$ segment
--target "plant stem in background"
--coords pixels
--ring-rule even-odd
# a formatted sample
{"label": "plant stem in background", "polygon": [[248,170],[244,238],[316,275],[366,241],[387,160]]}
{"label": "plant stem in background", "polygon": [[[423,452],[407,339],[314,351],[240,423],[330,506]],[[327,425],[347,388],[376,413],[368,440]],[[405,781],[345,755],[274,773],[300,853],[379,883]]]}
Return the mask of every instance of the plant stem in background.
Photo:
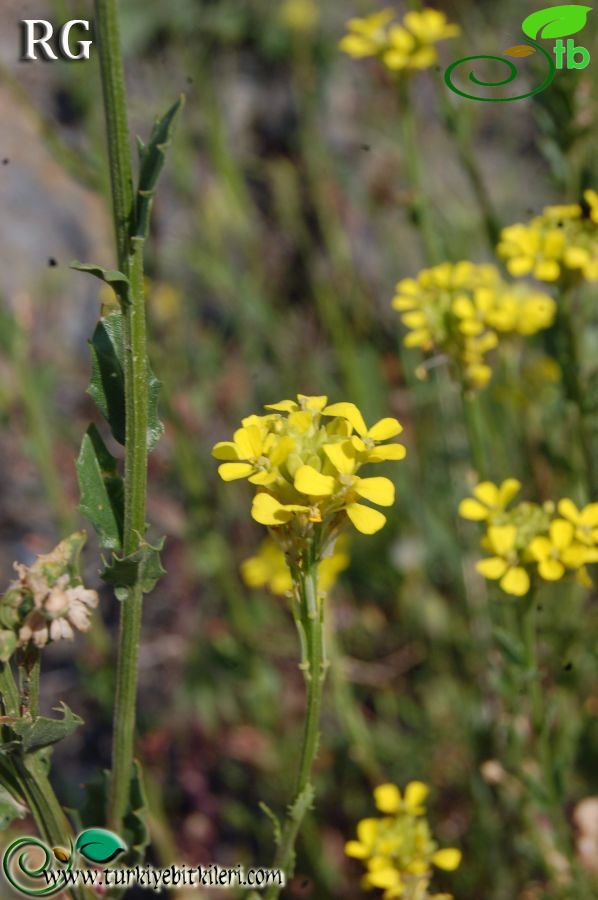
{"label": "plant stem in background", "polygon": [[[318,594],[318,559],[312,559],[305,569],[292,568],[297,607],[296,620],[302,647],[302,667],[306,685],[306,711],[300,761],[293,799],[280,834],[273,866],[282,869],[289,880],[294,868],[295,843],[305,815],[314,800],[314,789],[311,783],[311,774],[319,742],[322,695],[327,663],[324,638],[322,601]],[[279,886],[272,886],[265,894],[266,900],[275,900],[280,894]]]}
{"label": "plant stem in background", "polygon": [[[143,542],[146,525],[148,390],[148,369],[146,345],[146,321],[143,276],[143,240],[132,238],[133,204],[133,187],[123,67],[120,45],[117,0],[96,0],[96,28],[104,102],[111,178],[114,224],[118,263],[121,272],[129,279],[130,289],[129,302],[123,308],[125,356],[124,366],[126,419],[125,462],[125,512],[123,546],[125,556],[135,553]],[[143,592],[138,582],[128,592],[122,603],[117,669],[112,764],[108,818],[112,828],[119,832],[127,808],[132,770],[136,714],[137,673]]]}
{"label": "plant stem in background", "polygon": [[566,289],[562,291],[558,306],[557,321],[558,356],[562,371],[563,382],[567,398],[575,405],[576,426],[585,472],[584,490],[586,494],[586,500],[594,500],[598,495],[598,469],[594,456],[594,448],[587,415],[584,386],[581,377],[583,367],[580,355],[576,327],[580,328],[574,321],[573,310],[574,294],[572,289]]}
{"label": "plant stem in background", "polygon": [[414,220],[414,224],[420,231],[427,261],[430,266],[441,262],[444,254],[442,244],[434,226],[430,207],[423,190],[424,179],[421,163],[421,145],[418,139],[415,117],[410,95],[408,79],[401,76],[398,83],[400,106],[399,114],[401,123],[402,139],[403,161],[407,171],[409,185],[412,192],[411,211]]}

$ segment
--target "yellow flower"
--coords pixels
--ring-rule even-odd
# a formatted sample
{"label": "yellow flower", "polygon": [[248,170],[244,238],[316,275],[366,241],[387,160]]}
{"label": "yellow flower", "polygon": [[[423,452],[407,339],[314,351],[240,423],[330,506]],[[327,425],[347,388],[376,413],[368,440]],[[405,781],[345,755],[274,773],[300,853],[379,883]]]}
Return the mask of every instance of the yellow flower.
{"label": "yellow flower", "polygon": [[[275,595],[284,595],[290,592],[293,586],[292,577],[283,552],[271,538],[266,538],[261,544],[257,554],[245,560],[241,565],[241,573],[244,581],[251,588],[267,587]],[[328,593],[336,582],[339,574],[348,567],[350,561],[346,549],[346,539],[343,534],[337,541],[332,552],[321,560],[318,570],[318,581],[319,589],[324,593]]]}
{"label": "yellow flower", "polygon": [[363,18],[354,18],[349,20],[347,24],[348,34],[343,37],[339,44],[340,49],[353,58],[364,58],[377,55],[385,49],[388,41],[387,32],[387,27],[394,17],[394,11],[388,8]]}
{"label": "yellow flower", "polygon": [[590,209],[590,215],[586,219],[582,214],[582,206],[575,204],[546,207],[541,214],[525,224],[518,223],[503,229],[497,252],[505,260],[509,272],[516,277],[531,275],[540,281],[555,282],[571,271],[588,281],[598,280],[598,233],[595,226],[598,217],[597,196],[595,191],[585,191],[584,198]]}
{"label": "yellow flower", "polygon": [[282,21],[289,29],[293,31],[306,33],[314,30],[318,23],[319,19],[319,9],[314,0],[284,0],[280,8],[280,16]]}
{"label": "yellow flower", "polygon": [[487,546],[494,555],[478,562],[476,568],[484,577],[493,580],[499,580],[501,588],[507,593],[516,596],[522,596],[528,593],[530,586],[530,579],[526,570],[520,563],[520,555],[517,548],[517,529],[515,525],[509,524],[497,526],[489,526],[487,534]]}
{"label": "yellow flower", "polygon": [[[403,795],[397,786],[390,784],[382,784],[374,790],[374,798],[378,809],[385,815],[381,818],[365,818],[357,824],[357,839],[346,842],[345,851],[348,856],[361,860],[366,869],[362,882],[366,890],[377,888],[383,891],[383,900],[393,900],[400,897],[425,899],[430,896],[428,890],[432,877],[432,866],[449,871],[455,870],[461,862],[461,852],[455,848],[439,849],[430,832],[430,828],[425,818],[423,803],[429,790],[423,782],[410,782]],[[442,897],[447,900],[447,895],[435,895],[437,899]]]}
{"label": "yellow flower", "polygon": [[527,286],[505,282],[494,265],[475,265],[466,260],[454,264],[446,263],[421,271],[416,279],[403,279],[396,285],[396,294],[392,302],[393,307],[400,312],[403,324],[409,329],[404,341],[405,346],[421,348],[425,352],[443,353],[456,364],[470,386],[479,389],[489,381],[492,372],[484,357],[499,344],[499,336],[514,334],[530,335],[552,324],[557,306],[551,297]]}
{"label": "yellow flower", "polygon": [[479,483],[474,489],[474,498],[467,498],[461,501],[459,508],[459,515],[466,519],[474,521],[495,520],[500,516],[521,487],[521,483],[517,479],[510,478],[503,481],[501,485],[496,485],[488,481]]}
{"label": "yellow flower", "polygon": [[286,459],[293,446],[293,442],[289,438],[277,439],[277,436],[268,430],[268,417],[255,417],[245,420],[243,426],[234,433],[233,441],[218,442],[213,448],[212,454],[216,459],[228,461],[220,465],[218,471],[222,480],[229,481],[247,477],[252,484],[267,485],[275,482],[278,476],[277,469]]}
{"label": "yellow flower", "polygon": [[246,417],[231,441],[218,442],[212,452],[216,458],[223,461],[218,470],[224,481],[246,478],[259,488],[252,503],[252,518],[277,532],[282,540],[305,544],[313,534],[313,526],[320,526],[318,533],[323,548],[347,518],[361,533],[374,534],[387,522],[384,514],[359,501],[364,500],[383,506],[394,504],[394,486],[387,477],[361,477],[360,468],[367,463],[403,459],[406,451],[401,444],[381,444],[402,431],[400,423],[389,416],[368,428],[356,406],[350,403],[327,405],[327,397],[299,395],[296,400],[284,400],[267,406],[268,415]]}
{"label": "yellow flower", "polygon": [[395,814],[403,810],[414,816],[425,815],[424,802],[428,795],[429,789],[426,784],[420,781],[413,781],[406,786],[404,797],[397,786],[389,783],[381,785],[374,789],[374,800],[379,811],[388,814]]}
{"label": "yellow flower", "polygon": [[435,44],[442,40],[457,36],[460,32],[459,27],[448,22],[444,13],[434,9],[407,12],[401,24],[389,25],[395,16],[391,9],[385,10],[362,19],[352,19],[347,23],[348,34],[343,37],[339,45],[342,50],[354,58],[360,58],[377,56],[390,71],[415,71],[425,69],[435,64],[438,58]]}
{"label": "yellow flower", "polygon": [[575,528],[571,522],[564,519],[555,519],[549,525],[549,536],[538,536],[529,544],[529,551],[531,555],[538,563],[538,571],[542,578],[548,581],[560,580],[564,575],[567,569],[573,570],[582,568],[589,559],[590,554],[587,548],[575,541]]}
{"label": "yellow flower", "polygon": [[575,539],[585,545],[592,547],[598,545],[598,503],[590,503],[580,511],[570,499],[565,498],[559,501],[558,510],[562,517],[572,523],[575,529]]}

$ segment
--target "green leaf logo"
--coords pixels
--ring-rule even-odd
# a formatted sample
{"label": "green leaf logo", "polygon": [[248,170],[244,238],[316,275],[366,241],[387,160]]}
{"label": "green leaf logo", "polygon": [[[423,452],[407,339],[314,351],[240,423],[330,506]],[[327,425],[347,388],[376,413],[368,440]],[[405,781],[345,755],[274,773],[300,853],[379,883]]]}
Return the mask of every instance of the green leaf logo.
{"label": "green leaf logo", "polygon": [[90,828],[80,833],[75,844],[75,849],[89,862],[100,864],[106,864],[112,861],[122,852],[128,849],[122,839],[112,832],[102,828]]}
{"label": "green leaf logo", "polygon": [[528,16],[522,23],[523,32],[532,39],[543,38],[549,39],[565,37],[575,34],[583,29],[586,23],[587,15],[593,8],[585,6],[568,4],[556,6],[538,11]]}

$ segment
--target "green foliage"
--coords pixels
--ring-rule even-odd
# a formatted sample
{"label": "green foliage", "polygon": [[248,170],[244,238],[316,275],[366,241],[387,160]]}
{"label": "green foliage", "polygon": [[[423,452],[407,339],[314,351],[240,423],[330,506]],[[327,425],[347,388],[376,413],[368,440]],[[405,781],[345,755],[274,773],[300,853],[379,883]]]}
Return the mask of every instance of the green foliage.
{"label": "green foliage", "polygon": [[160,554],[163,548],[164,539],[155,547],[146,542],[134,553],[122,558],[114,555],[111,562],[102,573],[102,579],[114,587],[117,598],[121,600],[126,599],[129,589],[136,585],[140,585],[143,593],[150,593],[157,582],[165,573],[161,563]]}
{"label": "green foliage", "polygon": [[184,98],[182,95],[171,107],[163,117],[157,120],[152,131],[147,146],[138,137],[138,147],[140,166],[137,193],[134,236],[143,239],[148,236],[151,211],[158,181],[164,165],[167,151],[171,141],[176,119],[184,104]]}
{"label": "green foliage", "polygon": [[70,709],[64,702],[55,710],[62,713],[62,719],[40,716],[33,718],[26,718],[6,717],[6,723],[16,737],[15,743],[23,753],[31,753],[52,746],[70,735],[83,723],[82,719],[74,713]]}
{"label": "green foliage", "polygon": [[101,546],[107,549],[117,550],[122,547],[124,508],[124,488],[122,479],[118,473],[116,461],[108,451],[97,428],[92,423],[84,436],[76,466],[81,497],[79,509],[89,520],[97,531]]}

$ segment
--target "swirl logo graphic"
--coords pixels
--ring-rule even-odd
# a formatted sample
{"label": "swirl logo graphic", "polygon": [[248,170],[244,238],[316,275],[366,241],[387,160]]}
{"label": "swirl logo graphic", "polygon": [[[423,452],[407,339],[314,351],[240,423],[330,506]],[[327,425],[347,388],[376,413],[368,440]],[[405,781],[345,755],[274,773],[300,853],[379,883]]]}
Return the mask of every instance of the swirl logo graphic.
{"label": "swirl logo graphic", "polygon": [[[482,102],[507,102],[523,99],[534,95],[546,89],[555,77],[557,70],[564,68],[583,69],[590,63],[590,53],[586,48],[575,45],[574,40],[568,39],[565,45],[562,39],[577,33],[584,28],[590,8],[586,6],[567,4],[540,10],[527,17],[522,24],[523,35],[521,39],[524,43],[513,46],[504,51],[503,56],[483,55],[468,56],[452,63],[446,70],[444,77],[447,87],[455,93],[465,98]],[[481,60],[497,61],[508,68],[507,78],[487,81],[479,79],[471,68],[468,77],[471,83],[482,88],[498,88],[506,86],[515,80],[519,73],[516,65],[505,57],[523,58],[538,52],[543,56],[548,66],[546,76],[540,85],[532,90],[512,96],[493,97],[489,96],[477,96],[457,86],[453,80],[453,74],[458,67]],[[537,42],[537,38],[548,39],[558,39],[551,53]]]}
{"label": "swirl logo graphic", "polygon": [[[90,828],[80,833],[75,844],[69,840],[69,850],[60,847],[50,848],[38,838],[30,837],[23,837],[16,840],[7,847],[2,858],[2,866],[5,878],[14,889],[28,897],[49,897],[57,894],[71,883],[68,876],[77,857],[96,865],[106,865],[111,862],[121,853],[128,849],[126,844],[113,832],[100,828]],[[30,861],[30,853],[35,849],[41,852],[41,858],[35,864]],[[55,868],[55,861],[59,862],[59,867]],[[41,886],[36,888],[35,881]]]}

